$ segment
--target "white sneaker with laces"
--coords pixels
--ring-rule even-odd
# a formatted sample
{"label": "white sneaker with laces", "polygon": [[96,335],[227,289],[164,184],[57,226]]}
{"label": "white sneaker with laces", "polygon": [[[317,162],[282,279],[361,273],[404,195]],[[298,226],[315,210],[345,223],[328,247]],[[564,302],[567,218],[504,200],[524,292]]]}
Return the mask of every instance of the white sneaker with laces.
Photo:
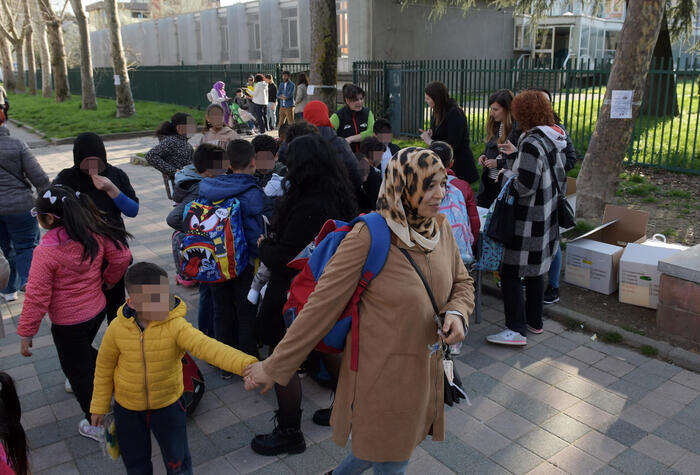
{"label": "white sneaker with laces", "polygon": [[523,336],[518,332],[506,329],[501,332],[496,334],[487,336],[486,340],[491,343],[504,345],[517,346],[525,346],[527,343],[527,338]]}
{"label": "white sneaker with laces", "polygon": [[0,293],[0,296],[7,302],[15,301],[18,297],[18,293],[15,291],[16,292],[8,293]]}
{"label": "white sneaker with laces", "polygon": [[66,377],[64,384],[64,388],[67,393],[73,393],[73,390],[70,382]]}
{"label": "white sneaker with laces", "polygon": [[97,426],[92,426],[86,419],[82,419],[79,424],[79,434],[85,437],[90,438],[98,442],[102,442],[104,435],[104,428]]}

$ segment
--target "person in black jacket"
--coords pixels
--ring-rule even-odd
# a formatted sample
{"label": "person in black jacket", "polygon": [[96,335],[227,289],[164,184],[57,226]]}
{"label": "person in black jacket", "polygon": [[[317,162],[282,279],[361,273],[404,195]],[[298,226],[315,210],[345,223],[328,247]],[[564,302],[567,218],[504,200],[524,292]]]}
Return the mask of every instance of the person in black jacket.
{"label": "person in black jacket", "polygon": [[[315,133],[296,138],[289,144],[287,164],[289,168],[285,181],[287,187],[284,195],[277,203],[276,213],[271,224],[271,235],[267,238],[261,238],[259,246],[260,259],[271,272],[271,277],[263,300],[259,318],[261,326],[259,333],[264,344],[270,345],[271,350],[282,340],[286,330],[282,315],[282,309],[287,299],[287,293],[296,271],[287,266],[314,238],[328,219],[352,220],[358,213],[352,186],[342,165],[336,158],[330,145]],[[279,408],[277,415],[277,426],[271,434],[257,435],[251,443],[252,450],[264,455],[275,455],[288,452],[305,450],[304,437],[300,430],[301,414],[301,386],[299,378],[296,374],[285,388],[275,384]]]}
{"label": "person in black jacket", "polygon": [[390,159],[400,150],[399,146],[393,143],[393,132],[391,124],[387,119],[381,118],[376,120],[373,129],[375,135],[379,140],[379,141],[385,145],[379,168],[382,176]]}
{"label": "person in black jacket", "polygon": [[345,84],[342,90],[345,105],[330,117],[330,121],[338,136],[345,139],[351,146],[353,152],[358,152],[360,142],[374,134],[374,116],[371,110],[364,106],[365,93],[362,88],[354,84]]}
{"label": "person in black jacket", "polygon": [[471,183],[476,182],[479,178],[478,173],[470,145],[468,120],[464,112],[454,100],[449,97],[449,93],[445,84],[435,80],[425,87],[425,101],[433,111],[429,130],[419,130],[422,138],[428,146],[435,140],[446,142],[451,146],[454,152],[454,165],[453,170],[457,177]]}
{"label": "person in black jacket", "polygon": [[361,213],[368,213],[376,210],[377,201],[382,181],[382,175],[379,168],[381,166],[382,156],[386,147],[377,137],[373,136],[363,140],[360,144],[360,148],[356,155],[358,159],[358,168],[363,182],[358,193],[358,203]]}
{"label": "person in black jacket", "polygon": [[500,169],[511,169],[517,155],[517,146],[521,131],[511,113],[511,103],[513,99],[513,94],[510,90],[502,89],[491,95],[488,100],[489,110],[489,115],[486,126],[486,140],[484,153],[479,157],[478,162],[483,167],[480,190],[477,199],[477,206],[489,208],[500,192],[501,187],[497,180]]}

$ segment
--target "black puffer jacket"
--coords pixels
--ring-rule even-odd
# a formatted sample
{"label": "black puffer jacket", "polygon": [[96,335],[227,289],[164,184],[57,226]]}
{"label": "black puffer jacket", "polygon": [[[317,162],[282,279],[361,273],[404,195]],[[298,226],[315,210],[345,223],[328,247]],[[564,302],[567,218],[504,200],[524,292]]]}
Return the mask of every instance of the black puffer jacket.
{"label": "black puffer jacket", "polygon": [[342,160],[347,170],[351,182],[356,189],[360,187],[362,184],[357,165],[357,159],[355,156],[346,140],[338,136],[336,132],[332,127],[326,126],[320,126],[318,129],[320,134],[331,146],[336,153],[337,157]]}

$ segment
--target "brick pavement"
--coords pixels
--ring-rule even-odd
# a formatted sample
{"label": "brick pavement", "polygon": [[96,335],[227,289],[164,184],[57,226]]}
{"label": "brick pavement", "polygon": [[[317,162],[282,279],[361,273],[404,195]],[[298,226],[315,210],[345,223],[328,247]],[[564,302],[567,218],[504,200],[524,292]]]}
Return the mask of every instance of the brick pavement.
{"label": "brick pavement", "polygon": [[[485,344],[484,336],[499,329],[503,319],[501,302],[486,295],[483,324],[472,326],[468,341],[456,363],[473,403],[447,409],[447,441],[439,443],[426,440],[415,450],[408,472],[413,474],[468,473],[700,473],[700,375],[623,348],[591,340],[588,334],[568,331],[555,321],[545,321],[545,333],[529,337],[526,349],[508,349]],[[206,378],[207,391],[187,430],[196,473],[321,473],[334,467],[348,452],[330,441],[330,429],[315,426],[310,419],[314,411],[330,403],[330,393],[304,378],[303,427],[309,449],[303,454],[280,457],[264,457],[253,454],[248,445],[254,433],[271,431],[275,397],[244,392],[240,378],[223,382],[207,364],[200,364]],[[24,411],[22,419],[31,447],[33,473],[123,473],[122,463],[110,462],[97,444],[76,434],[80,411],[72,395],[64,393],[63,379],[46,320],[34,341],[34,357],[24,359],[19,353],[19,343],[15,328],[22,301],[0,305],[7,337],[0,341],[0,367],[16,378]],[[161,178],[153,169],[128,164],[128,154],[148,149],[152,138],[107,143],[110,160],[128,173],[142,203],[139,216],[126,222],[135,238],[132,249],[136,260],[153,260],[173,272],[168,228],[163,219],[169,210]],[[72,163],[71,145],[34,150],[47,172],[53,174]],[[196,314],[196,290],[175,288],[188,304],[191,322]],[[162,461],[154,444],[155,472],[163,473]]]}

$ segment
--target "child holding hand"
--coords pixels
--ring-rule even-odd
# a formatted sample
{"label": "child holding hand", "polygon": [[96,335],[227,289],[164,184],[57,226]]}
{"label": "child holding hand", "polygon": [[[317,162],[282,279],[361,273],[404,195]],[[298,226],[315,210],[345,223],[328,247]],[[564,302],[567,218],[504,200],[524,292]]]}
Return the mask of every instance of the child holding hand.
{"label": "child holding hand", "polygon": [[170,293],[168,276],[165,270],[152,263],[140,262],[130,267],[124,277],[128,298],[117,317],[108,327],[99,350],[91,407],[93,427],[102,425],[114,394],[114,418],[120,451],[128,473],[152,473],[150,430],[152,430],[160,446],[167,473],[193,473],[186,431],[186,411],[181,399],[184,390],[181,359],[187,350],[194,356],[230,372],[240,375],[247,366],[257,361],[256,358],[206,336],[185,320],[186,307],[184,302]]}

